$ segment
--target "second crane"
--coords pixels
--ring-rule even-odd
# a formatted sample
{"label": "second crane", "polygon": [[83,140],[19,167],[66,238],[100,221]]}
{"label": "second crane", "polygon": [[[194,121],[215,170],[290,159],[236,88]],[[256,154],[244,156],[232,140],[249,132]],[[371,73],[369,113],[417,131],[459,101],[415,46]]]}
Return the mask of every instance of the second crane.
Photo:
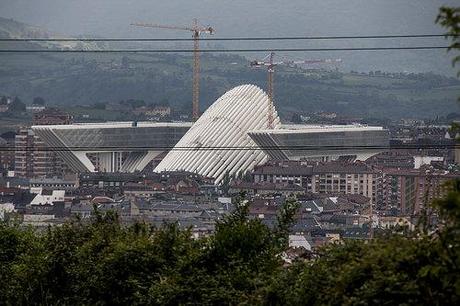
{"label": "second crane", "polygon": [[340,63],[342,59],[309,59],[296,61],[292,60],[280,61],[274,61],[275,52],[271,52],[271,53],[261,60],[255,60],[250,62],[250,66],[256,68],[263,67],[267,67],[268,73],[268,94],[270,105],[269,103],[268,118],[268,126],[271,130],[273,128],[274,96],[274,77],[275,67],[279,65],[290,65],[307,64],[330,63]]}

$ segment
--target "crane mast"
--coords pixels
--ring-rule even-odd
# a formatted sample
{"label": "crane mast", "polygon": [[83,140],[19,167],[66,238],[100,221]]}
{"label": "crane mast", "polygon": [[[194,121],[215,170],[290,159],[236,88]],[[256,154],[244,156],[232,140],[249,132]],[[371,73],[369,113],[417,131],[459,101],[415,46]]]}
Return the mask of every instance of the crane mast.
{"label": "crane mast", "polygon": [[273,130],[274,126],[274,77],[275,67],[278,65],[287,64],[285,65],[302,64],[330,63],[340,63],[342,59],[309,59],[298,61],[289,60],[285,61],[279,61],[275,62],[274,59],[275,54],[276,53],[272,52],[260,61],[256,60],[250,62],[250,66],[256,68],[267,67],[268,75],[268,81],[267,88],[269,100],[268,119],[268,128]]}
{"label": "crane mast", "polygon": [[202,33],[213,35],[215,31],[212,27],[209,26],[205,27],[199,26],[197,19],[194,19],[191,27],[186,27],[163,25],[147,23],[133,23],[130,25],[142,27],[156,28],[167,29],[180,30],[191,31],[194,42],[194,50],[193,55],[194,59],[193,66],[193,80],[192,103],[192,117],[195,122],[199,117],[199,97],[200,75],[200,55],[199,40]]}
{"label": "crane mast", "polygon": [[[193,31],[194,47],[194,56],[193,77],[193,81],[192,104],[192,117],[194,121],[198,120],[199,116],[199,99],[200,77],[200,65],[199,42],[199,36],[200,32],[197,30]],[[196,19],[194,19],[194,28],[197,29],[198,27]]]}

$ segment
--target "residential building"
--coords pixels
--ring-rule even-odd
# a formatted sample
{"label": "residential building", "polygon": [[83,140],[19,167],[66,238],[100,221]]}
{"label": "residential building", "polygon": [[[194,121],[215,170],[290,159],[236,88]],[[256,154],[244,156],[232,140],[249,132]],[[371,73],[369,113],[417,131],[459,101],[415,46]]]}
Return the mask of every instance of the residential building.
{"label": "residential building", "polygon": [[45,105],[37,104],[33,104],[30,106],[26,106],[26,111],[28,112],[37,113],[45,110],[46,108],[46,106]]}
{"label": "residential building", "polygon": [[33,125],[67,125],[73,123],[73,118],[71,115],[64,112],[58,109],[52,108],[47,108],[45,109],[42,105],[43,109],[36,112],[33,116]]}
{"label": "residential building", "polygon": [[311,190],[313,173],[313,165],[306,162],[298,161],[281,161],[279,162],[275,162],[269,163],[255,167],[252,173],[253,181],[256,183],[265,182],[281,184],[295,184]]}
{"label": "residential building", "polygon": [[378,193],[378,185],[381,180],[381,171],[373,168],[362,162],[342,162],[338,161],[324,162],[290,161],[279,161],[256,167],[252,173],[254,183],[267,183],[296,185],[304,188],[304,192],[324,194],[358,194],[369,198],[372,204],[377,203]]}
{"label": "residential building", "polygon": [[240,181],[235,181],[230,184],[229,194],[238,194],[244,192],[249,195],[260,195],[279,194],[287,196],[293,195],[304,194],[305,192],[305,188],[295,184],[270,183],[270,182],[257,183]]}
{"label": "residential building", "polygon": [[77,175],[74,174],[72,175],[65,176],[61,178],[57,177],[48,177],[32,178],[29,180],[30,184],[30,187],[39,187],[53,190],[58,189],[67,190],[74,189],[79,187],[79,181]]}
{"label": "residential building", "polygon": [[15,135],[17,135],[13,132],[6,132],[1,135],[0,140],[0,170],[8,171],[9,170],[14,170],[15,150]]}
{"label": "residential building", "polygon": [[65,169],[62,160],[59,156],[57,151],[50,150],[45,144],[35,133],[31,128],[21,128],[15,136],[15,176],[31,178],[36,177],[45,177],[62,176]]}
{"label": "residential building", "polygon": [[395,150],[397,151],[386,151],[382,153],[377,154],[366,160],[367,164],[377,167],[394,168],[401,168],[412,169],[415,167],[414,158],[412,155],[405,151]]}
{"label": "residential building", "polygon": [[349,163],[333,162],[327,163],[320,163],[313,168],[314,178],[312,181],[312,185],[311,192],[315,193],[336,194],[359,194],[368,197],[372,205],[377,202],[378,192],[378,185],[381,179],[381,172],[370,167],[362,162]]}
{"label": "residential building", "polygon": [[150,106],[152,107],[146,106],[141,107],[137,108],[132,112],[136,115],[142,115],[149,118],[158,118],[167,117],[171,115],[171,108],[168,106]]}
{"label": "residential building", "polygon": [[428,209],[428,205],[433,200],[445,194],[446,190],[446,183],[451,180],[460,178],[460,174],[453,174],[443,171],[435,170],[431,167],[426,166],[419,169],[383,169],[384,174],[381,187],[382,193],[382,199],[377,208],[384,210],[394,210],[401,215],[405,215],[420,214],[424,209]]}

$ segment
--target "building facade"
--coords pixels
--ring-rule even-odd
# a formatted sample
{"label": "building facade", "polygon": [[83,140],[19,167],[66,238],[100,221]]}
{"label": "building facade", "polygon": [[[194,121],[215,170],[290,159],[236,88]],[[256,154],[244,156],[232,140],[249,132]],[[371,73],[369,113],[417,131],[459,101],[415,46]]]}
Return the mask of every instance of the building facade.
{"label": "building facade", "polygon": [[269,117],[273,119],[273,128],[280,128],[280,120],[275,110],[271,107],[268,95],[255,85],[240,85],[227,92],[212,104],[205,112],[193,125],[155,169],[156,172],[182,170],[194,172],[204,176],[214,178],[216,184],[220,184],[226,175],[233,175],[251,170],[257,165],[265,162],[268,157],[262,150],[258,150],[255,142],[249,137],[248,132],[265,129],[270,126]]}
{"label": "building facade", "polygon": [[50,150],[42,140],[36,135],[32,129],[28,128],[21,128],[16,135],[15,142],[15,176],[30,178],[39,177],[62,177],[65,167],[62,161],[59,157],[56,151]]}
{"label": "building facade", "polygon": [[264,165],[256,166],[252,173],[252,178],[255,183],[264,183],[287,184],[295,184],[305,188],[312,189],[313,173],[313,165],[306,162],[292,161],[281,161],[277,162],[271,162]]}
{"label": "building facade", "polygon": [[312,181],[312,188],[311,192],[315,193],[336,194],[357,194],[365,196],[369,198],[372,205],[378,202],[378,190],[382,175],[380,171],[373,169],[365,164],[360,162],[354,163],[348,163],[332,162],[330,163],[321,163],[314,167],[314,177]]}
{"label": "building facade", "polygon": [[43,109],[33,114],[33,124],[36,125],[67,125],[73,123],[73,118],[70,114],[66,113],[54,108],[43,108]]}
{"label": "building facade", "polygon": [[0,170],[4,171],[13,170],[14,170],[15,152],[15,133],[13,132],[9,132],[2,134],[0,138]]}
{"label": "building facade", "polygon": [[372,204],[378,203],[379,195],[379,185],[382,180],[382,172],[361,162],[348,163],[336,161],[330,162],[284,161],[276,161],[255,168],[252,174],[254,183],[272,183],[293,184],[298,185],[304,188],[306,192],[324,194],[358,194],[369,198]]}
{"label": "building facade", "polygon": [[389,148],[389,131],[380,127],[375,127],[360,125],[283,125],[279,128],[248,132],[250,136],[259,147],[273,160],[300,160],[305,159],[319,161],[327,161],[338,160],[344,157],[352,157],[355,159],[363,161],[376,154],[384,151]]}
{"label": "building facade", "polygon": [[459,178],[459,175],[450,174],[443,171],[435,170],[429,167],[422,167],[424,168],[407,170],[401,169],[383,169],[384,174],[381,188],[382,199],[379,204],[381,209],[390,210],[394,210],[403,215],[415,215],[419,214],[425,209],[429,209],[429,206],[435,198],[441,197],[446,194],[447,182]]}
{"label": "building facade", "polygon": [[154,158],[170,150],[187,131],[192,123],[166,123],[138,122],[109,122],[107,123],[79,123],[68,125],[38,125],[32,127],[33,131],[43,139],[50,148],[56,152],[69,168],[78,173],[89,172],[134,172],[143,170]]}

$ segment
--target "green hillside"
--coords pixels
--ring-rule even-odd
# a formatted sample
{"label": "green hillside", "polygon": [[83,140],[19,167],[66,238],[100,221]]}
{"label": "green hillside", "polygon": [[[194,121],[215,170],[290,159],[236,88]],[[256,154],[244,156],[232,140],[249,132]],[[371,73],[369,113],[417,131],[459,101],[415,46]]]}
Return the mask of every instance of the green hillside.
{"label": "green hillside", "polygon": [[[18,96],[29,105],[35,96],[41,96],[50,104],[71,106],[113,102],[131,99],[141,99],[148,103],[168,102],[175,110],[187,113],[191,110],[192,60],[191,55],[171,54],[44,54],[37,53],[26,54],[3,53],[0,57],[0,95]],[[347,73],[335,71],[308,70],[298,67],[277,67],[277,68],[275,79],[275,97],[276,107],[282,116],[289,117],[292,112],[310,113],[316,111],[332,111],[353,116],[387,118],[413,117],[430,118],[460,111],[456,100],[460,93],[460,82],[455,79],[428,73],[423,74]],[[248,59],[237,55],[219,54],[202,54],[201,92],[201,105],[202,111],[224,92],[237,85],[245,83],[252,83],[266,88],[267,73],[264,69],[256,70],[250,68]],[[14,37],[29,35],[27,30],[12,30],[17,23],[0,19],[0,33]],[[23,44],[27,48],[31,44]],[[89,46],[100,48],[105,46]]]}

